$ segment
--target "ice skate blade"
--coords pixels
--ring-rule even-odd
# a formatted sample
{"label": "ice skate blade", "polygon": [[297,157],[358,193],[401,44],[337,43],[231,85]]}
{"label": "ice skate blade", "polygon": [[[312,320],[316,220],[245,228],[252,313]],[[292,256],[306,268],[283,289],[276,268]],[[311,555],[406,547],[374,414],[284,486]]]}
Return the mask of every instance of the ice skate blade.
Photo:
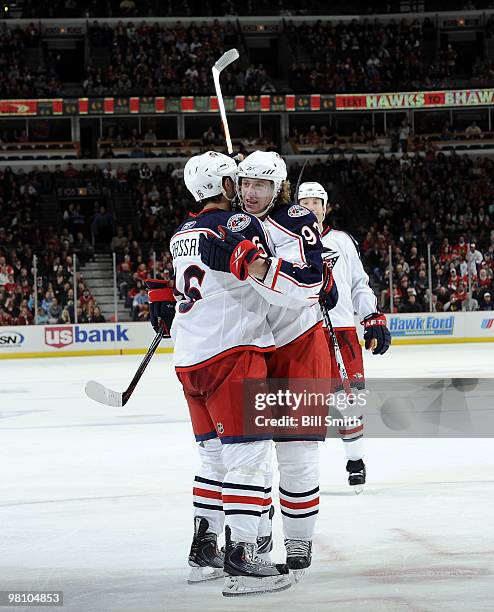
{"label": "ice skate blade", "polygon": [[284,575],[274,576],[259,578],[244,576],[226,576],[223,591],[223,596],[228,597],[256,595],[261,595],[268,593],[286,590],[292,586],[288,573]]}
{"label": "ice skate blade", "polygon": [[192,567],[187,580],[188,584],[193,584],[209,580],[211,580],[225,577],[224,576],[224,572],[222,568],[202,567]]}
{"label": "ice skate blade", "polygon": [[302,580],[305,574],[306,570],[305,568],[303,569],[293,570],[290,570],[290,575],[292,580],[292,584],[296,584]]}
{"label": "ice skate blade", "polygon": [[364,490],[364,486],[362,485],[353,485],[352,488],[355,494],[357,495],[361,494]]}

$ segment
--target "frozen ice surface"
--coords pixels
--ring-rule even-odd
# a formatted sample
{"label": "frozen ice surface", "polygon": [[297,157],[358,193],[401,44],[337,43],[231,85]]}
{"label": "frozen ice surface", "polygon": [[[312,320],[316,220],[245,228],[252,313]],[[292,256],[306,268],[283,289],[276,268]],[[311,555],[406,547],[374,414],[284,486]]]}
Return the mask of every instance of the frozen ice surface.
{"label": "frozen ice surface", "polygon": [[[85,612],[120,612],[244,610],[290,610],[351,612],[494,610],[494,445],[492,439],[370,439],[365,442],[369,484],[363,494],[357,497],[346,484],[345,459],[341,441],[328,439],[322,446],[321,508],[314,547],[313,565],[302,582],[285,592],[256,598],[225,599],[221,595],[222,580],[187,586],[187,557],[192,529],[191,484],[197,459],[186,407],[168,355],[156,355],[133,397],[125,408],[109,408],[92,402],[83,395],[84,384],[91,377],[113,388],[124,390],[137,366],[141,356],[0,361],[0,590],[63,589],[65,610]],[[366,357],[367,373],[376,376],[493,376],[494,345],[465,345],[393,347],[384,357]],[[275,560],[284,559],[279,511],[275,516]]]}

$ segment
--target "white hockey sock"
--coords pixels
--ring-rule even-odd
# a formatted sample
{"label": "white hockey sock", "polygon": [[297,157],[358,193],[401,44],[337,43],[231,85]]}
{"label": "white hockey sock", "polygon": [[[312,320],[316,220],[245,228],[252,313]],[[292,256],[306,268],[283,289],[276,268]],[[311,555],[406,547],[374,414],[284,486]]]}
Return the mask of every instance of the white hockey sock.
{"label": "white hockey sock", "polygon": [[225,469],[223,465],[221,456],[222,446],[218,438],[199,443],[198,447],[201,465],[196,474],[194,481],[193,496],[194,516],[198,516],[206,518],[209,523],[209,530],[219,535],[223,532],[224,516],[222,501],[222,485],[225,473]]}
{"label": "white hockey sock", "polygon": [[260,521],[259,525],[259,529],[258,536],[261,537],[267,536],[271,534],[272,524],[271,520],[269,518],[269,512],[271,508],[272,504],[272,487],[273,475],[272,471],[265,475],[264,499],[262,512]]}
{"label": "white hockey sock", "polygon": [[227,471],[223,482],[222,493],[223,507],[225,515],[225,524],[229,526],[232,540],[241,542],[256,543],[259,530],[259,525],[264,502],[265,476],[271,469],[271,459],[272,443],[268,441],[258,441],[247,443],[224,444],[222,450],[222,457]]}
{"label": "white hockey sock", "polygon": [[344,447],[347,459],[352,461],[356,461],[363,458],[364,454],[363,443],[363,437],[353,440],[347,441],[343,440],[344,443]]}
{"label": "white hockey sock", "polygon": [[319,508],[319,448],[317,442],[277,442],[276,447],[280,477],[280,505],[282,517],[284,537],[290,539],[311,540],[313,536]]}
{"label": "white hockey sock", "polygon": [[[346,427],[341,425],[338,429],[345,451],[346,456],[348,460],[356,461],[363,458],[363,446],[364,424],[362,412],[362,406],[356,402],[353,404],[346,404],[345,398],[347,396],[341,391],[342,396],[341,401],[342,405],[346,405],[344,409],[336,415],[340,418],[345,418],[347,423],[351,423]],[[358,396],[359,390],[352,387],[352,393]]]}

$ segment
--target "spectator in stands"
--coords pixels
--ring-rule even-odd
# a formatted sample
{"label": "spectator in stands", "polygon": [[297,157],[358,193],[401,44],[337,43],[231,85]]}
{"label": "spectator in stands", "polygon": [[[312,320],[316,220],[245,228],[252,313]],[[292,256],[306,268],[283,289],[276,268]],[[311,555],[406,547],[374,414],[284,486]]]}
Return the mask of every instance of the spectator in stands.
{"label": "spectator in stands", "polygon": [[110,239],[113,223],[113,217],[111,213],[107,211],[104,206],[97,207],[95,204],[96,210],[91,223],[91,230],[93,238],[93,243],[110,241]]}
{"label": "spectator in stands", "polygon": [[74,241],[73,245],[73,251],[77,256],[81,265],[85,265],[88,261],[92,261],[94,258],[94,249],[89,242],[83,235],[82,232],[78,232]]}
{"label": "spectator in stands", "polygon": [[54,296],[48,311],[49,323],[54,324],[60,322],[61,312],[62,314],[62,308],[58,302],[58,299]]}
{"label": "spectator in stands", "polygon": [[106,322],[106,320],[99,307],[95,306],[92,310],[87,318],[88,319],[88,323],[102,323]]}
{"label": "spectator in stands", "polygon": [[482,294],[479,309],[483,311],[494,310],[494,304],[492,300],[491,292],[487,291]]}
{"label": "spectator in stands", "polygon": [[481,138],[482,136],[482,129],[477,125],[475,121],[474,121],[466,128],[465,133],[465,137],[468,139]]}
{"label": "spectator in stands", "polygon": [[49,316],[47,312],[41,307],[39,307],[37,316],[36,320],[36,324],[40,325],[44,325],[49,323]]}
{"label": "spectator in stands", "polygon": [[132,303],[133,321],[144,320],[149,319],[149,301],[146,288],[144,285],[141,285],[139,292],[134,296]]}
{"label": "spectator in stands", "polygon": [[118,226],[116,235],[112,238],[111,245],[111,250],[119,255],[123,253],[124,250],[128,243],[128,238],[124,234],[124,229],[122,226]]}

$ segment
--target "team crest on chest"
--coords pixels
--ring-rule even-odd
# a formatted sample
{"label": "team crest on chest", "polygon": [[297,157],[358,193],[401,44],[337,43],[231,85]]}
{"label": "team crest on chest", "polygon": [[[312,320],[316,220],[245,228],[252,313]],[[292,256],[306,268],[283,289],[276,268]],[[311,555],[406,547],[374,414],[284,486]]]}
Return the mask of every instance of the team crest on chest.
{"label": "team crest on chest", "polygon": [[288,216],[293,217],[301,217],[311,213],[310,212],[307,208],[297,204],[293,204],[288,210]]}
{"label": "team crest on chest", "polygon": [[334,267],[336,263],[339,258],[339,254],[335,251],[331,249],[326,249],[323,253],[323,260],[329,264],[329,268],[332,270]]}
{"label": "team crest on chest", "polygon": [[187,222],[182,226],[182,230],[186,230],[192,228],[196,223],[196,221],[194,220],[192,221]]}
{"label": "team crest on chest", "polygon": [[237,213],[228,219],[227,228],[233,232],[239,232],[246,228],[251,222],[251,218],[247,215],[243,213]]}

